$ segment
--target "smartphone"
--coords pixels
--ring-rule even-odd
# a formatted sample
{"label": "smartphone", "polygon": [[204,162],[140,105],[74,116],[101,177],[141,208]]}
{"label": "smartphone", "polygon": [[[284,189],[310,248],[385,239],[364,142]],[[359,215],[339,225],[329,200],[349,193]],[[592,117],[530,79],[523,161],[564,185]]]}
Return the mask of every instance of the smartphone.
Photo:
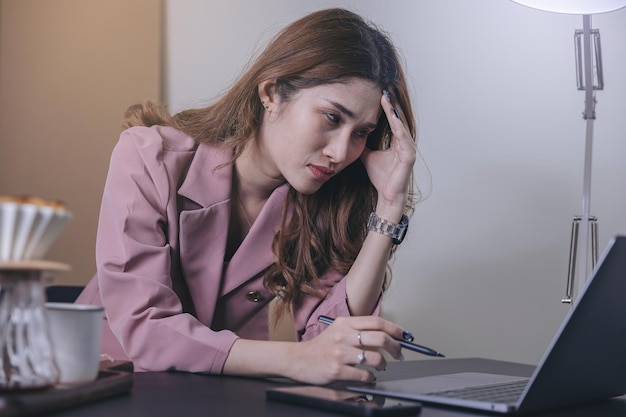
{"label": "smartphone", "polygon": [[286,386],[284,387],[268,388],[266,392],[267,399],[278,401],[340,413],[358,416],[414,416],[419,414],[422,407],[420,402],[399,400],[383,396],[364,394],[318,386]]}

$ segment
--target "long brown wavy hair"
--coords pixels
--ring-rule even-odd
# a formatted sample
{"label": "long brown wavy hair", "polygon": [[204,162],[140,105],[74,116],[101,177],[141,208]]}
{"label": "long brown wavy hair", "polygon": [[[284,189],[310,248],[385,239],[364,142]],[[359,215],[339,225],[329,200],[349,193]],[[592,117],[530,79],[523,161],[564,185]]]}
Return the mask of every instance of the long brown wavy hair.
{"label": "long brown wavy hair", "polygon": [[[256,87],[265,80],[276,80],[276,91],[285,102],[299,90],[325,84],[342,82],[351,77],[358,77],[375,83],[392,94],[395,105],[401,109],[411,135],[415,139],[415,123],[404,72],[397,52],[385,33],[353,12],[338,7],[311,13],[292,23],[279,32],[230,89],[212,104],[205,108],[185,110],[170,116],[164,108],[153,103],[144,103],[133,106],[127,111],[125,126],[162,124],[173,126],[183,131],[201,143],[217,144],[232,148],[234,162],[261,125],[264,110]],[[347,273],[360,250],[367,233],[366,225],[369,214],[375,209],[377,194],[361,161],[357,160],[326,183],[315,194],[305,195],[290,187],[280,228],[275,235],[273,243],[275,262],[267,269],[264,285],[283,302],[278,309],[282,312],[303,294],[320,294],[320,288],[316,284],[319,277],[330,268],[342,274]],[[391,131],[384,112],[376,130],[368,137],[367,146],[371,149],[385,149],[389,146]],[[405,212],[412,212],[416,200],[412,181]],[[391,270],[387,268],[386,288]]]}

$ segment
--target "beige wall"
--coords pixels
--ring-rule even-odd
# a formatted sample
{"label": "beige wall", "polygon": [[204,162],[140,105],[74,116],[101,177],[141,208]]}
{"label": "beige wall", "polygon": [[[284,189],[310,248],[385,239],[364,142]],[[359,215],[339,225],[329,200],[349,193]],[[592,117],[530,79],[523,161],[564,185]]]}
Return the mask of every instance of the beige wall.
{"label": "beige wall", "polygon": [[56,275],[56,283],[86,283],[95,270],[94,251],[98,211],[110,153],[120,133],[123,113],[130,104],[140,100],[160,98],[162,7],[160,0],[1,0],[0,8],[0,194],[28,194],[65,201],[74,215],[74,219],[52,248],[47,259],[69,263],[73,271]]}

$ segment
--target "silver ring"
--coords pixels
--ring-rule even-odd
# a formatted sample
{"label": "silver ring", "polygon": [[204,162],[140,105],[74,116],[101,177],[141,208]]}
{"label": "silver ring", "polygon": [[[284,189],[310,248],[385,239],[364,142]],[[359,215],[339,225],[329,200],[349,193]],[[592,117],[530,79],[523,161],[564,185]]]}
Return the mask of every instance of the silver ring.
{"label": "silver ring", "polygon": [[363,351],[357,356],[357,364],[362,364],[365,360],[365,350],[361,350]]}
{"label": "silver ring", "polygon": [[361,332],[362,331],[358,331],[357,336],[358,341],[360,346],[363,347]]}

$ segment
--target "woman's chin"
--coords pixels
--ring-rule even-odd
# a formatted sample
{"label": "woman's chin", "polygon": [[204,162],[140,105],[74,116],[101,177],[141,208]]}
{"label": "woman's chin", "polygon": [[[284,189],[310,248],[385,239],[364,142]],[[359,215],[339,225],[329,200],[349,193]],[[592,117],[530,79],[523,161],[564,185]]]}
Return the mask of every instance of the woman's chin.
{"label": "woman's chin", "polygon": [[291,185],[297,192],[301,194],[308,195],[316,193],[322,187],[323,183],[322,183],[314,182],[316,183],[299,184],[295,184],[291,183]]}

